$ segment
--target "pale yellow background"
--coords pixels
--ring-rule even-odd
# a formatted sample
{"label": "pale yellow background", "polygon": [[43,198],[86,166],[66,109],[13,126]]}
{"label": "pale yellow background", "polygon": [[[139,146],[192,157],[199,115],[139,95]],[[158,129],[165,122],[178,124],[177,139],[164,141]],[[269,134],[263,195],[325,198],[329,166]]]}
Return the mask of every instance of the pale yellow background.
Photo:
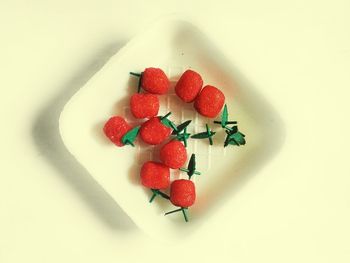
{"label": "pale yellow background", "polygon": [[[0,137],[0,259],[0,263],[35,262],[135,262],[229,262],[250,263],[329,262],[350,263],[350,191],[349,144],[350,54],[350,1],[190,1],[51,1],[2,1],[0,3],[0,118],[1,122]],[[217,215],[209,219],[200,232],[176,245],[171,245],[152,240],[139,231],[119,208],[69,157],[60,143],[57,131],[57,119],[61,108],[71,95],[89,79],[102,64],[146,24],[161,16],[174,12],[182,13],[194,19],[209,37],[220,39],[220,47],[246,77],[275,107],[285,122],[287,132],[285,144],[278,156],[240,189]]]}

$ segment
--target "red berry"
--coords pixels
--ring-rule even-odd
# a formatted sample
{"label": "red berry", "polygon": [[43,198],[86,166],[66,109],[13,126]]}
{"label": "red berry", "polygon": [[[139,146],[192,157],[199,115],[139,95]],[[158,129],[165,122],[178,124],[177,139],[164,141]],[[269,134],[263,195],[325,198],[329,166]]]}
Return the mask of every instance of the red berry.
{"label": "red berry", "polygon": [[155,116],[158,114],[159,106],[159,100],[157,96],[152,94],[141,93],[137,93],[133,95],[132,94],[130,101],[130,105],[131,111],[134,117],[140,119],[146,118],[150,118]]}
{"label": "red berry", "polygon": [[146,68],[144,72],[142,74],[141,84],[142,88],[150,93],[155,94],[164,94],[168,91],[170,83],[167,76],[166,75],[161,69],[157,68]]}
{"label": "red berry", "polygon": [[105,124],[103,130],[106,136],[116,145],[120,147],[124,145],[121,141],[122,137],[130,130],[133,128],[121,117],[119,116],[112,116]]}
{"label": "red berry", "polygon": [[192,181],[184,179],[179,179],[181,180],[177,180],[173,181],[170,187],[170,202],[176,206],[183,207],[189,207],[193,205],[195,201],[196,197],[195,185]]}
{"label": "red berry", "polygon": [[140,129],[140,133],[139,133],[141,138],[144,142],[152,145],[156,145],[161,143],[162,142],[170,136],[172,129],[164,125],[161,121],[159,117],[152,117],[152,118],[142,124]]}
{"label": "red berry", "polygon": [[217,116],[220,112],[223,106],[225,101],[225,97],[224,95],[220,90],[213,86],[207,85],[202,90],[196,99],[194,105],[195,109],[202,115],[206,117],[213,118]]}
{"label": "red berry", "polygon": [[170,183],[170,171],[168,167],[160,163],[151,161],[147,161],[149,162],[144,163],[141,169],[140,176],[142,185],[148,188],[155,189],[164,189],[169,187]]}
{"label": "red berry", "polygon": [[178,81],[175,87],[175,91],[178,96],[182,100],[187,103],[190,102],[194,101],[201,89],[203,84],[203,81],[201,77],[197,72],[190,70],[186,70],[182,75]]}
{"label": "red berry", "polygon": [[160,151],[160,158],[163,163],[167,166],[174,169],[178,169],[184,165],[187,159],[187,154],[186,149],[181,141],[173,140],[163,146]]}

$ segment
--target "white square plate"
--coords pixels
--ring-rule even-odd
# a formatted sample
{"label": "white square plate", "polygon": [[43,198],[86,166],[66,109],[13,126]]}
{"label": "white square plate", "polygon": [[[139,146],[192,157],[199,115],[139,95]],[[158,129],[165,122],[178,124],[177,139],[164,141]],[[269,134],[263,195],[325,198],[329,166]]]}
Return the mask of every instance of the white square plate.
{"label": "white square plate", "polygon": [[[233,194],[235,187],[251,174],[256,174],[263,165],[271,158],[282,143],[283,127],[276,112],[249,86],[235,78],[235,68],[204,34],[191,23],[177,19],[169,19],[159,22],[133,39],[106,63],[104,67],[83,87],[66,104],[60,118],[60,131],[65,145],[73,155],[91,174],[100,185],[108,192],[139,227],[154,237],[170,240],[184,237],[199,227],[207,217],[212,215],[216,208],[224,205],[224,201]],[[189,209],[190,223],[185,223],[180,212],[164,217],[164,213],[175,208],[167,201],[158,197],[151,205],[148,201],[151,195],[150,191],[139,184],[139,174],[140,164],[147,160],[157,160],[157,147],[147,147],[138,141],[136,148],[128,147],[117,148],[105,138],[102,129],[105,122],[111,115],[123,115],[133,124],[137,123],[130,114],[128,107],[130,95],[136,92],[137,79],[129,75],[130,71],[141,72],[145,67],[161,67],[169,76],[173,84],[185,69],[192,68],[201,74],[205,84],[211,84],[221,89],[225,95],[231,119],[237,120],[241,131],[246,134],[247,144],[241,147],[234,146],[223,148],[225,133],[219,126],[214,126],[211,120],[206,119],[196,114],[192,104],[181,103],[172,90],[168,95],[160,96],[162,106],[160,115],[172,110],[171,119],[177,123],[189,119],[194,119],[189,129],[192,133],[202,131],[204,124],[209,123],[218,133],[214,140],[216,145],[209,147],[207,140],[190,140],[188,155],[195,153],[197,157],[197,168],[203,175],[196,176],[197,200],[194,206]],[[179,172],[173,172],[172,178],[187,177]]]}

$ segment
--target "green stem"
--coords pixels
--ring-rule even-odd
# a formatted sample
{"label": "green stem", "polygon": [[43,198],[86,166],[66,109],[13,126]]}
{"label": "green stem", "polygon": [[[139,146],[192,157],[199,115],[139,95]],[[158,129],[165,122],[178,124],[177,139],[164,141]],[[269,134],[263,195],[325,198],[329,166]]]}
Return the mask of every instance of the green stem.
{"label": "green stem", "polygon": [[[189,170],[184,168],[179,168],[179,170],[187,173],[189,172]],[[194,174],[199,175],[201,175],[201,173],[197,171],[195,171]]]}
{"label": "green stem", "polygon": [[169,112],[167,114],[160,118],[162,119],[162,120],[166,118],[172,114],[173,113]]}
{"label": "green stem", "polygon": [[173,130],[177,131],[177,127],[175,126],[173,122],[171,122],[169,123]]}
{"label": "green stem", "polygon": [[187,126],[184,130],[184,139],[183,137],[184,146],[187,147],[187,140],[189,136],[187,133]]}
{"label": "green stem", "polygon": [[188,221],[187,211],[186,213],[187,208],[181,208],[182,212],[184,216],[185,221],[188,222],[189,220]]}
{"label": "green stem", "polygon": [[140,73],[129,72],[131,76],[132,75],[137,77],[141,77],[142,74]]}
{"label": "green stem", "polygon": [[213,145],[212,135],[210,130],[208,124],[206,124],[206,129],[209,141],[210,145]]}
{"label": "green stem", "polygon": [[224,147],[225,147],[229,144],[230,134],[230,129],[226,130],[225,129],[226,135],[227,133],[224,143]]}
{"label": "green stem", "polygon": [[134,143],[129,140],[125,140],[127,141],[125,142],[133,147],[135,147],[135,145],[133,144]]}
{"label": "green stem", "polygon": [[184,146],[187,147],[187,139],[185,137],[183,141],[184,142]]}
{"label": "green stem", "polygon": [[166,194],[158,190],[158,194],[164,198],[170,200],[170,197]]}
{"label": "green stem", "polygon": [[158,194],[159,195],[165,199],[171,200],[170,199],[170,197],[166,194],[157,189],[152,189],[150,190],[154,193],[153,194],[149,202],[151,203],[155,198]]}
{"label": "green stem", "polygon": [[137,93],[140,93],[141,89],[142,80],[143,74],[144,73],[141,73],[139,78],[138,85]]}
{"label": "green stem", "polygon": [[177,212],[182,211],[183,208],[178,209],[174,210],[173,210],[164,214],[165,215],[171,214]]}
{"label": "green stem", "polygon": [[150,200],[149,201],[151,204],[157,195],[157,193],[153,193],[153,194]]}

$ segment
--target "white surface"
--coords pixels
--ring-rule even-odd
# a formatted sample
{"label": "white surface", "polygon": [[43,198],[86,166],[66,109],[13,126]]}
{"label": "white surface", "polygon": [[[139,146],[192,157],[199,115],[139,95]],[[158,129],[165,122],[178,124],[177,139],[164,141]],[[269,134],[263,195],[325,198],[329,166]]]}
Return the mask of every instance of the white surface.
{"label": "white surface", "polygon": [[[348,113],[350,53],[349,1],[256,1],[196,2],[189,4],[184,1],[170,3],[156,2],[146,4],[142,2],[129,3],[106,1],[91,2],[83,1],[59,1],[52,3],[37,1],[26,3],[4,2],[0,3],[1,47],[1,119],[3,123],[1,131],[0,236],[0,261],[5,262],[135,262],[140,259],[144,262],[154,262],[155,258],[169,262],[189,262],[195,259],[209,263],[219,257],[224,262],[350,262],[350,215],[350,171],[348,163],[349,135]],[[258,174],[243,184],[225,204],[229,208],[216,211],[217,216],[210,217],[201,231],[179,243],[176,247],[148,239],[125,216],[118,207],[68,155],[59,138],[58,129],[59,112],[69,97],[89,79],[105,61],[141,27],[163,14],[176,11],[187,14],[197,21],[208,36],[218,40],[219,46],[249,83],[277,108],[286,125],[287,135],[283,151]]]}
{"label": "white surface", "polygon": [[[130,41],[115,55],[67,102],[60,116],[59,126],[64,144],[76,159],[121,207],[137,226],[151,236],[167,241],[187,238],[221,206],[225,206],[225,200],[233,195],[238,185],[259,173],[262,167],[279,149],[284,140],[284,128],[279,116],[266,101],[262,100],[252,87],[240,82],[233,66],[206,36],[191,22],[173,16],[159,20]],[[113,115],[121,115],[133,126],[139,125],[140,121],[132,117],[129,107],[130,96],[136,93],[138,79],[129,75],[129,71],[140,72],[150,66],[163,68],[170,79],[171,87],[167,95],[159,96],[161,103],[159,115],[164,115],[172,111],[170,118],[177,125],[189,119],[193,121],[188,127],[188,132],[194,134],[205,130],[206,122],[218,133],[214,138],[214,146],[209,146],[208,140],[188,140],[187,155],[196,154],[197,168],[203,175],[192,178],[196,185],[196,204],[190,208],[190,223],[186,224],[181,214],[175,214],[165,218],[163,213],[176,209],[172,204],[159,197],[151,204],[147,203],[152,193],[141,186],[139,178],[140,165],[147,161],[159,161],[159,150],[161,146],[149,147],[138,141],[134,147],[116,148],[103,134],[104,123]],[[192,68],[203,75],[205,85],[210,84],[220,88],[224,92],[231,118],[238,121],[240,130],[245,133],[248,144],[243,147],[223,147],[225,132],[213,124],[213,120],[198,116],[192,104],[180,102],[173,89],[181,74],[188,68]],[[186,173],[180,173],[176,170],[172,170],[171,180],[187,177]],[[272,136],[275,142],[266,144],[265,138]]]}

